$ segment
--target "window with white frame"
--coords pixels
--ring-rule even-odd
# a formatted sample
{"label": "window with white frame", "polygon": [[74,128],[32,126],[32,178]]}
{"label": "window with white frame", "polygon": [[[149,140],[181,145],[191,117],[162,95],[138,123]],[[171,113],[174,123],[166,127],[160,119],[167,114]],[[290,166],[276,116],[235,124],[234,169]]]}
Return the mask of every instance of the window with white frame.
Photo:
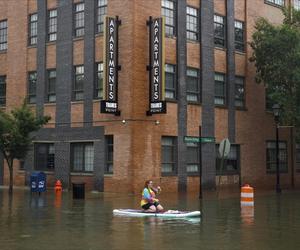
{"label": "window with white frame", "polygon": [[198,23],[199,21],[198,14],[198,10],[195,8],[187,6],[186,10],[187,12],[187,18],[186,22],[187,28],[187,39],[189,40],[198,41],[199,39],[199,27]]}
{"label": "window with white frame", "polygon": [[37,43],[37,30],[38,14],[36,13],[29,15],[29,45],[36,45]]}
{"label": "window with white frame", "polygon": [[161,140],[161,172],[164,174],[175,174],[176,172],[176,138],[174,137],[167,136],[163,136]]}
{"label": "window with white frame", "polygon": [[199,70],[195,68],[187,68],[187,101],[192,102],[200,102],[200,83]]}
{"label": "window with white frame", "polygon": [[226,87],[225,74],[219,73],[215,73],[215,104],[218,105],[226,105]]}
{"label": "window with white frame", "polygon": [[7,48],[7,20],[1,20],[0,23],[0,51],[8,49]]}
{"label": "window with white frame", "polygon": [[84,24],[85,26],[84,17],[84,10],[85,6],[84,3],[77,3],[79,4],[75,4],[74,22],[74,33],[75,37],[79,37],[84,35]]}
{"label": "window with white frame", "polygon": [[[276,172],[276,158],[277,160],[276,153],[276,141],[268,141],[266,142],[267,146],[266,152],[267,158],[266,156],[267,164],[267,173],[272,173]],[[287,172],[288,168],[287,146],[287,143],[284,141],[279,141],[279,171],[282,172]]]}
{"label": "window with white frame", "polygon": [[174,65],[169,64],[165,64],[165,96],[167,99],[171,99],[175,100],[176,98],[177,81],[176,80],[176,66]]}
{"label": "window with white frame", "polygon": [[94,170],[94,148],[93,143],[85,142],[87,143],[71,143],[71,168],[73,172],[93,172]]}
{"label": "window with white frame", "polygon": [[97,28],[97,33],[102,33],[104,29],[104,17],[107,13],[107,0],[98,0],[97,3],[97,24],[96,22]]}
{"label": "window with white frame", "polygon": [[103,63],[96,63],[96,78],[94,94],[94,98],[97,99],[102,99],[103,97]]}
{"label": "window with white frame", "polygon": [[197,143],[186,143],[187,149],[187,166],[186,170],[188,174],[196,173],[198,174],[200,169],[199,144]]}
{"label": "window with white frame", "polygon": [[78,65],[80,66],[75,66],[75,76],[73,88],[73,101],[76,101],[83,100],[84,90],[84,66],[82,65]]}
{"label": "window with white frame", "polygon": [[221,156],[219,153],[219,144],[216,144],[216,174],[219,175],[230,175],[237,174],[239,173],[240,165],[240,145],[234,144],[231,145],[229,154],[228,155],[226,158],[225,160],[224,158],[223,168],[221,168]]}
{"label": "window with white frame", "polygon": [[32,104],[36,103],[36,90],[37,76],[37,72],[35,71],[33,72],[29,72],[28,75],[28,86],[27,93],[28,103]]}
{"label": "window with white frame", "polygon": [[244,52],[245,48],[244,33],[244,22],[239,21],[235,20],[235,49],[238,51]]}
{"label": "window with white frame", "polygon": [[176,28],[175,30],[176,24],[176,5],[174,1],[168,0],[162,0],[161,3],[162,8],[161,11],[161,15],[165,17],[165,34],[168,36],[176,36]]}
{"label": "window with white frame", "polygon": [[48,74],[47,91],[47,101],[50,102],[55,102],[56,100],[56,69],[50,69],[49,71],[48,69]]}
{"label": "window with white frame", "polygon": [[58,40],[57,39],[57,10],[55,9],[48,11],[48,40],[49,42]]}
{"label": "window with white frame", "polygon": [[225,47],[225,19],[223,16],[215,15],[214,16],[214,42],[215,46],[220,47]]}

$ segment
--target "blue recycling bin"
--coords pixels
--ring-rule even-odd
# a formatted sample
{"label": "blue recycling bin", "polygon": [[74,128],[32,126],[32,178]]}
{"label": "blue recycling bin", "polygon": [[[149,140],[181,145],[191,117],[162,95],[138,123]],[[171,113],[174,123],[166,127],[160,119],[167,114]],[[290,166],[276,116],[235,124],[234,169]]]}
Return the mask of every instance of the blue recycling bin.
{"label": "blue recycling bin", "polygon": [[45,192],[46,190],[46,174],[43,172],[33,172],[30,177],[31,192]]}

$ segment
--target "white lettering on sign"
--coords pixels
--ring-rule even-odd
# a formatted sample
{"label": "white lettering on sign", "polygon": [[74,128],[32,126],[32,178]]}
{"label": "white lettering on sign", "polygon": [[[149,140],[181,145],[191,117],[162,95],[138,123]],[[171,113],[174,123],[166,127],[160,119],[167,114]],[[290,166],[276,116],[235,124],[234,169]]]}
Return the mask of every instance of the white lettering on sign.
{"label": "white lettering on sign", "polygon": [[153,109],[158,108],[162,108],[162,103],[161,102],[159,103],[151,103],[151,108]]}
{"label": "white lettering on sign", "polygon": [[158,20],[157,18],[154,22],[153,27],[153,34],[154,32],[153,39],[152,51],[153,61],[153,65],[152,71],[153,69],[152,76],[152,100],[156,101],[159,100],[159,94],[160,78],[161,78],[160,73],[160,56],[159,45],[160,25]]}
{"label": "white lettering on sign", "polygon": [[114,103],[106,102],[106,107],[109,108],[117,108],[117,103]]}
{"label": "white lettering on sign", "polygon": [[107,76],[108,81],[107,83],[108,91],[107,90],[108,95],[107,96],[108,100],[115,100],[115,87],[116,83],[115,81],[116,77],[115,76],[116,72],[115,53],[115,22],[112,18],[109,22],[109,30],[108,49],[108,69],[107,67],[108,77]]}

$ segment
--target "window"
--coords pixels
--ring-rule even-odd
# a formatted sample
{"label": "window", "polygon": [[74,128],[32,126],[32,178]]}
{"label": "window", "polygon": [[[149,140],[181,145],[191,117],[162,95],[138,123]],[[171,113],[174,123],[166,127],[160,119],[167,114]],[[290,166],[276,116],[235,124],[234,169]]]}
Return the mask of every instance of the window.
{"label": "window", "polygon": [[29,45],[33,45],[37,44],[37,28],[38,14],[36,13],[29,15]]}
{"label": "window", "polygon": [[56,70],[54,69],[50,70],[48,70],[48,78],[47,95],[47,101],[50,102],[55,102],[56,100]]}
{"label": "window", "polygon": [[176,25],[176,13],[175,2],[168,0],[162,0],[161,3],[162,6],[161,15],[165,17],[165,34],[168,36],[176,36],[175,23]]}
{"label": "window", "polygon": [[1,20],[0,23],[0,51],[8,49],[7,48],[7,20]]}
{"label": "window", "polygon": [[235,106],[237,107],[241,107],[241,108],[245,107],[245,86],[244,81],[245,81],[244,77],[235,76]]}
{"label": "window", "polygon": [[191,68],[187,68],[187,101],[194,102],[200,102],[200,84],[199,70],[197,69]]}
{"label": "window", "polygon": [[217,15],[214,15],[214,42],[215,46],[220,47],[225,47],[225,18],[221,16]]}
{"label": "window", "polygon": [[199,28],[198,21],[198,11],[196,8],[188,7],[187,8],[187,29],[187,39],[197,41],[199,40],[199,31],[198,26]]}
{"label": "window", "polygon": [[300,143],[296,143],[296,171],[299,172],[300,172]]}
{"label": "window", "polygon": [[71,157],[72,157],[71,161],[72,171],[77,172],[93,172],[94,168],[94,163],[93,165],[94,159],[94,150],[93,143],[72,143],[71,146]]}
{"label": "window", "polygon": [[36,143],[34,144],[35,160],[35,170],[46,171],[53,171],[55,167],[55,155],[54,144],[52,143]]}
{"label": "window", "polygon": [[32,104],[36,103],[36,89],[37,77],[37,73],[36,71],[34,72],[29,72],[28,77],[28,103]]}
{"label": "window", "polygon": [[6,76],[0,76],[0,106],[5,106],[6,104]]}
{"label": "window", "polygon": [[48,13],[48,40],[49,42],[54,41],[56,41],[57,37],[57,10],[55,9],[53,10],[49,10]]}
{"label": "window", "polygon": [[244,22],[239,21],[235,21],[235,50],[243,52],[245,50],[244,39]]}
{"label": "window", "polygon": [[96,74],[96,81],[95,86],[94,97],[97,99],[102,99],[103,97],[103,63],[97,63],[96,66],[97,70]]}
{"label": "window", "polygon": [[107,135],[106,137],[105,135],[106,143],[106,164],[105,173],[110,174],[114,173],[113,172],[113,135]]}
{"label": "window", "polygon": [[175,69],[175,65],[167,64],[165,66],[165,97],[169,99],[176,99],[176,78]]}
{"label": "window", "polygon": [[218,105],[225,105],[226,103],[226,88],[225,75],[220,73],[215,73],[215,104]]}
{"label": "window", "polygon": [[187,147],[187,170],[186,168],[187,173],[195,173],[199,174],[200,166],[199,148],[198,143],[186,143]]}
{"label": "window", "polygon": [[268,3],[280,6],[284,6],[285,4],[285,0],[265,0],[266,3]]}
{"label": "window", "polygon": [[224,159],[223,167],[221,170],[221,156],[219,153],[219,144],[216,144],[216,174],[219,175],[228,175],[237,174],[239,173],[240,165],[239,167],[240,161],[240,146],[238,145],[234,145],[232,144],[230,148],[230,151],[226,159]]}
{"label": "window", "polygon": [[80,65],[82,66],[75,66],[75,80],[73,90],[73,99],[74,101],[83,100],[84,88],[84,66]]}
{"label": "window", "polygon": [[98,0],[97,11],[97,33],[102,33],[104,29],[104,17],[107,13],[107,0]]}
{"label": "window", "polygon": [[[267,173],[275,173],[276,171],[276,141],[267,141]],[[280,141],[279,144],[279,171],[282,172],[287,172],[287,146],[286,142],[282,141]]]}
{"label": "window", "polygon": [[294,7],[296,10],[300,10],[300,0],[294,0]]}
{"label": "window", "polygon": [[162,137],[162,142],[161,140],[162,145],[161,162],[161,169],[162,173],[169,174],[175,174],[176,172],[176,153],[175,148],[176,150],[175,143],[175,137]]}
{"label": "window", "polygon": [[84,3],[77,3],[79,4],[75,4],[75,14],[74,18],[75,30],[74,35],[75,33],[75,37],[83,36],[84,34]]}

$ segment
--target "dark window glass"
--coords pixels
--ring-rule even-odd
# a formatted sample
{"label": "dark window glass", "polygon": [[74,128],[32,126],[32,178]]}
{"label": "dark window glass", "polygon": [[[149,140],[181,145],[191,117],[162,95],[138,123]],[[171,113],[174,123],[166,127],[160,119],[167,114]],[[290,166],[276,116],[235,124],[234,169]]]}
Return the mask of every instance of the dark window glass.
{"label": "dark window glass", "polygon": [[57,37],[57,10],[55,9],[53,10],[49,10],[48,13],[48,41],[56,41]]}
{"label": "dark window glass", "polygon": [[243,52],[245,50],[244,33],[244,22],[239,21],[235,21],[235,49]]}
{"label": "dark window glass", "polygon": [[28,103],[32,104],[36,103],[36,87],[37,79],[37,75],[36,71],[34,72],[29,72],[28,77]]}
{"label": "dark window glass", "polygon": [[198,21],[198,11],[196,8],[188,7],[187,8],[187,29],[187,39],[197,41],[199,40],[199,31],[198,26],[199,28]]}
{"label": "dark window glass", "polygon": [[162,142],[161,140],[162,146],[161,144],[162,149],[161,158],[161,169],[162,173],[167,174],[175,174],[176,172],[176,150],[175,137],[162,137]]}
{"label": "dark window glass", "polygon": [[225,47],[225,18],[221,16],[217,15],[214,15],[214,42],[215,46],[220,47]]}
{"label": "dark window glass", "polygon": [[294,0],[294,6],[293,6],[296,10],[300,10],[300,0]]}
{"label": "dark window glass", "polygon": [[71,166],[72,171],[77,172],[93,172],[94,168],[94,150],[93,143],[72,143],[71,146],[71,157],[72,155],[71,164],[72,168]]}
{"label": "dark window glass", "polygon": [[56,100],[56,70],[54,69],[50,70],[48,70],[48,83],[47,94],[47,98],[48,102],[55,102]]}
{"label": "dark window glass", "polygon": [[176,91],[177,87],[175,69],[175,65],[166,64],[165,67],[165,97],[168,99],[176,99]]}
{"label": "dark window glass", "polygon": [[33,45],[37,44],[37,28],[38,14],[36,13],[29,15],[29,45]]}
{"label": "dark window glass", "polygon": [[113,172],[113,146],[114,144],[113,139],[113,135],[107,135],[106,137],[105,135],[106,143],[106,164],[105,173],[110,174],[114,173]]}
{"label": "dark window glass", "polygon": [[84,34],[84,3],[77,3],[79,4],[75,4],[75,14],[74,19],[75,37],[83,36]]}
{"label": "dark window glass", "polygon": [[98,0],[97,3],[97,24],[96,22],[97,28],[97,33],[102,33],[104,29],[104,17],[107,13],[107,0]]}
{"label": "dark window glass", "polygon": [[238,107],[245,107],[245,86],[244,81],[245,81],[244,77],[235,76],[235,106]]}
{"label": "dark window glass", "polygon": [[165,34],[168,36],[176,36],[176,32],[175,28],[176,24],[176,6],[174,1],[166,0],[162,0],[161,3],[162,7],[161,11],[161,15],[165,17]]}
{"label": "dark window glass", "polygon": [[96,81],[95,86],[94,97],[97,99],[103,99],[103,63],[97,63],[96,66],[97,71],[96,74]]}
{"label": "dark window glass", "polygon": [[237,174],[239,173],[240,165],[239,167],[240,161],[240,146],[238,145],[232,145],[231,143],[230,151],[226,159],[224,159],[223,167],[221,170],[221,156],[219,153],[219,144],[216,144],[216,157],[217,155],[216,162],[216,174],[219,175],[224,175]]}
{"label": "dark window glass", "polygon": [[0,106],[5,106],[6,104],[6,76],[0,76]]}
{"label": "dark window glass", "polygon": [[299,172],[300,172],[300,143],[296,143],[296,158],[295,156],[296,160],[296,171]]}
{"label": "dark window glass", "polygon": [[200,168],[200,164],[199,149],[198,143],[186,143],[187,147],[187,170],[186,168],[187,173],[199,173]]}
{"label": "dark window glass", "polygon": [[285,0],[265,0],[266,3],[268,3],[280,6],[284,6],[285,4]]}
{"label": "dark window glass", "polygon": [[197,69],[191,68],[187,68],[187,101],[194,102],[200,102],[200,83],[199,70]]}
{"label": "dark window glass", "polygon": [[[267,157],[267,173],[275,173],[276,171],[276,141],[267,141],[267,153],[266,151]],[[287,154],[287,146],[286,142],[280,141],[279,144],[279,171],[282,172],[287,172],[288,168],[287,159],[288,161]]]}
{"label": "dark window glass", "polygon": [[220,73],[215,73],[215,104],[218,105],[225,105],[226,103],[226,88],[225,75]]}
{"label": "dark window glass", "polygon": [[0,51],[8,49],[7,48],[7,20],[1,20],[0,23]]}
{"label": "dark window glass", "polygon": [[75,78],[73,92],[73,99],[74,101],[83,100],[84,90],[84,66],[80,65],[82,66],[75,66]]}
{"label": "dark window glass", "polygon": [[55,167],[55,155],[54,144],[52,143],[36,143],[34,144],[35,152],[35,170],[46,171],[53,171]]}

